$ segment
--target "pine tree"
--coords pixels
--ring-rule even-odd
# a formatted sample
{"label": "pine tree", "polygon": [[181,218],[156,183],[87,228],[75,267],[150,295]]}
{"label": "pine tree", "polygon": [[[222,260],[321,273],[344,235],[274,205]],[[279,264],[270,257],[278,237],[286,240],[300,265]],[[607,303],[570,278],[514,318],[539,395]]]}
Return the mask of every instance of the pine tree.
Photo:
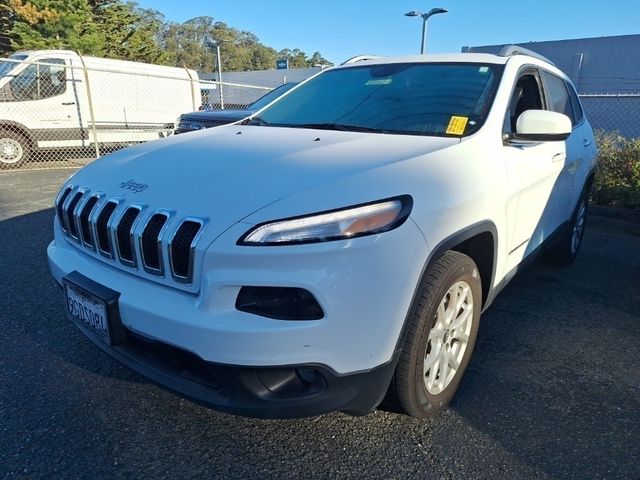
{"label": "pine tree", "polygon": [[167,62],[168,56],[162,49],[159,42],[164,26],[163,16],[158,11],[141,9],[134,3],[130,2],[124,3],[118,0],[103,0],[96,3],[94,9],[97,26],[104,37],[104,49],[103,53],[104,57],[160,64]]}
{"label": "pine tree", "polygon": [[8,0],[8,9],[15,19],[9,33],[11,46],[14,50],[35,49],[67,49],[79,51],[86,54],[98,54],[102,52],[103,37],[99,32],[93,18],[92,12],[87,0]]}

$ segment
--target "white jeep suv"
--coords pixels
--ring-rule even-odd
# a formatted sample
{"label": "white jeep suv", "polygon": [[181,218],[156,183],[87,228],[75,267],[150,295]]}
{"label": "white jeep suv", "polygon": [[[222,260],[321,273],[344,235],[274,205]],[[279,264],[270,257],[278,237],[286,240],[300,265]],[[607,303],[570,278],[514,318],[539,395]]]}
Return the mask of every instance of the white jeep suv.
{"label": "white jeep suv", "polygon": [[378,58],[350,63],[321,72],[243,122],[148,143],[109,155],[81,169],[66,182],[56,200],[55,238],[47,250],[52,274],[63,289],[70,316],[87,336],[116,359],[163,386],[219,410],[258,417],[298,417],[338,410],[364,415],[384,400],[388,406],[418,418],[444,410],[454,394],[471,356],[481,313],[517,271],[547,245],[557,262],[570,263],[579,250],[597,154],[592,131],[569,79],[548,60],[511,48],[500,55],[463,54]]}

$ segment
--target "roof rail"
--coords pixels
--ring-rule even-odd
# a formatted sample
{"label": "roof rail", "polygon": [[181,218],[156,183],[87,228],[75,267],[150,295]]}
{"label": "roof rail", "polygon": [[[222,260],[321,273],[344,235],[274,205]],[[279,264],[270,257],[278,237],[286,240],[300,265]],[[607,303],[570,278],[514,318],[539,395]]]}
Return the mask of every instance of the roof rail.
{"label": "roof rail", "polygon": [[503,57],[507,57],[517,55],[526,55],[549,63],[555,66],[553,62],[546,57],[538,53],[520,46],[516,45],[506,45],[499,51],[498,55]]}
{"label": "roof rail", "polygon": [[366,55],[358,55],[350,58],[340,64],[341,65],[345,65],[355,63],[362,61],[378,59],[384,57],[377,55],[370,55],[364,54]]}

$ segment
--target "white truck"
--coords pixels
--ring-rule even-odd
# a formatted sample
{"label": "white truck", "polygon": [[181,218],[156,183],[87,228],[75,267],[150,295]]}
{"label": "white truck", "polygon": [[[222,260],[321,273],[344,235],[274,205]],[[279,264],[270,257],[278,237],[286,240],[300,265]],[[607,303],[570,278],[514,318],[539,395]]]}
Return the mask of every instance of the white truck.
{"label": "white truck", "polygon": [[196,110],[201,105],[201,93],[197,73],[188,69],[101,58],[81,56],[75,52],[64,50],[20,51],[0,61],[0,167],[14,167],[27,160],[36,149],[90,147],[96,145],[124,145],[155,139],[173,131],[177,117],[184,112]]}

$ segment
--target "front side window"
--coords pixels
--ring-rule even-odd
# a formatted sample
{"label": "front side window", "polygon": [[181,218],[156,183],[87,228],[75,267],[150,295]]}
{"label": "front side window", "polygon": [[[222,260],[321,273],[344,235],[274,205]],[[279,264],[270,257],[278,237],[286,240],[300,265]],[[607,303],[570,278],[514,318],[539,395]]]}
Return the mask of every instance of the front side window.
{"label": "front side window", "polygon": [[[15,67],[20,64],[15,62],[0,59],[0,77],[2,77],[9,74]],[[20,55],[11,55],[8,60],[21,61],[27,59],[27,55],[18,54]]]}
{"label": "front side window", "polygon": [[327,71],[304,84],[262,112],[259,117],[252,120],[254,124],[304,128],[319,128],[380,133],[440,136],[464,136],[476,132],[484,123],[491,107],[503,67],[498,65],[489,65],[465,63],[410,63],[351,67]]}
{"label": "front side window", "polygon": [[518,117],[524,112],[528,110],[539,110],[543,108],[542,96],[539,82],[539,78],[537,70],[531,70],[521,75],[517,81],[511,97],[507,114],[505,117],[504,132],[505,135],[516,133],[516,126]]}
{"label": "front side window", "polygon": [[66,91],[66,79],[65,62],[61,59],[43,59],[34,64],[30,64],[11,80],[7,86],[9,90],[2,97],[4,101],[17,101],[40,100],[60,95]]}

